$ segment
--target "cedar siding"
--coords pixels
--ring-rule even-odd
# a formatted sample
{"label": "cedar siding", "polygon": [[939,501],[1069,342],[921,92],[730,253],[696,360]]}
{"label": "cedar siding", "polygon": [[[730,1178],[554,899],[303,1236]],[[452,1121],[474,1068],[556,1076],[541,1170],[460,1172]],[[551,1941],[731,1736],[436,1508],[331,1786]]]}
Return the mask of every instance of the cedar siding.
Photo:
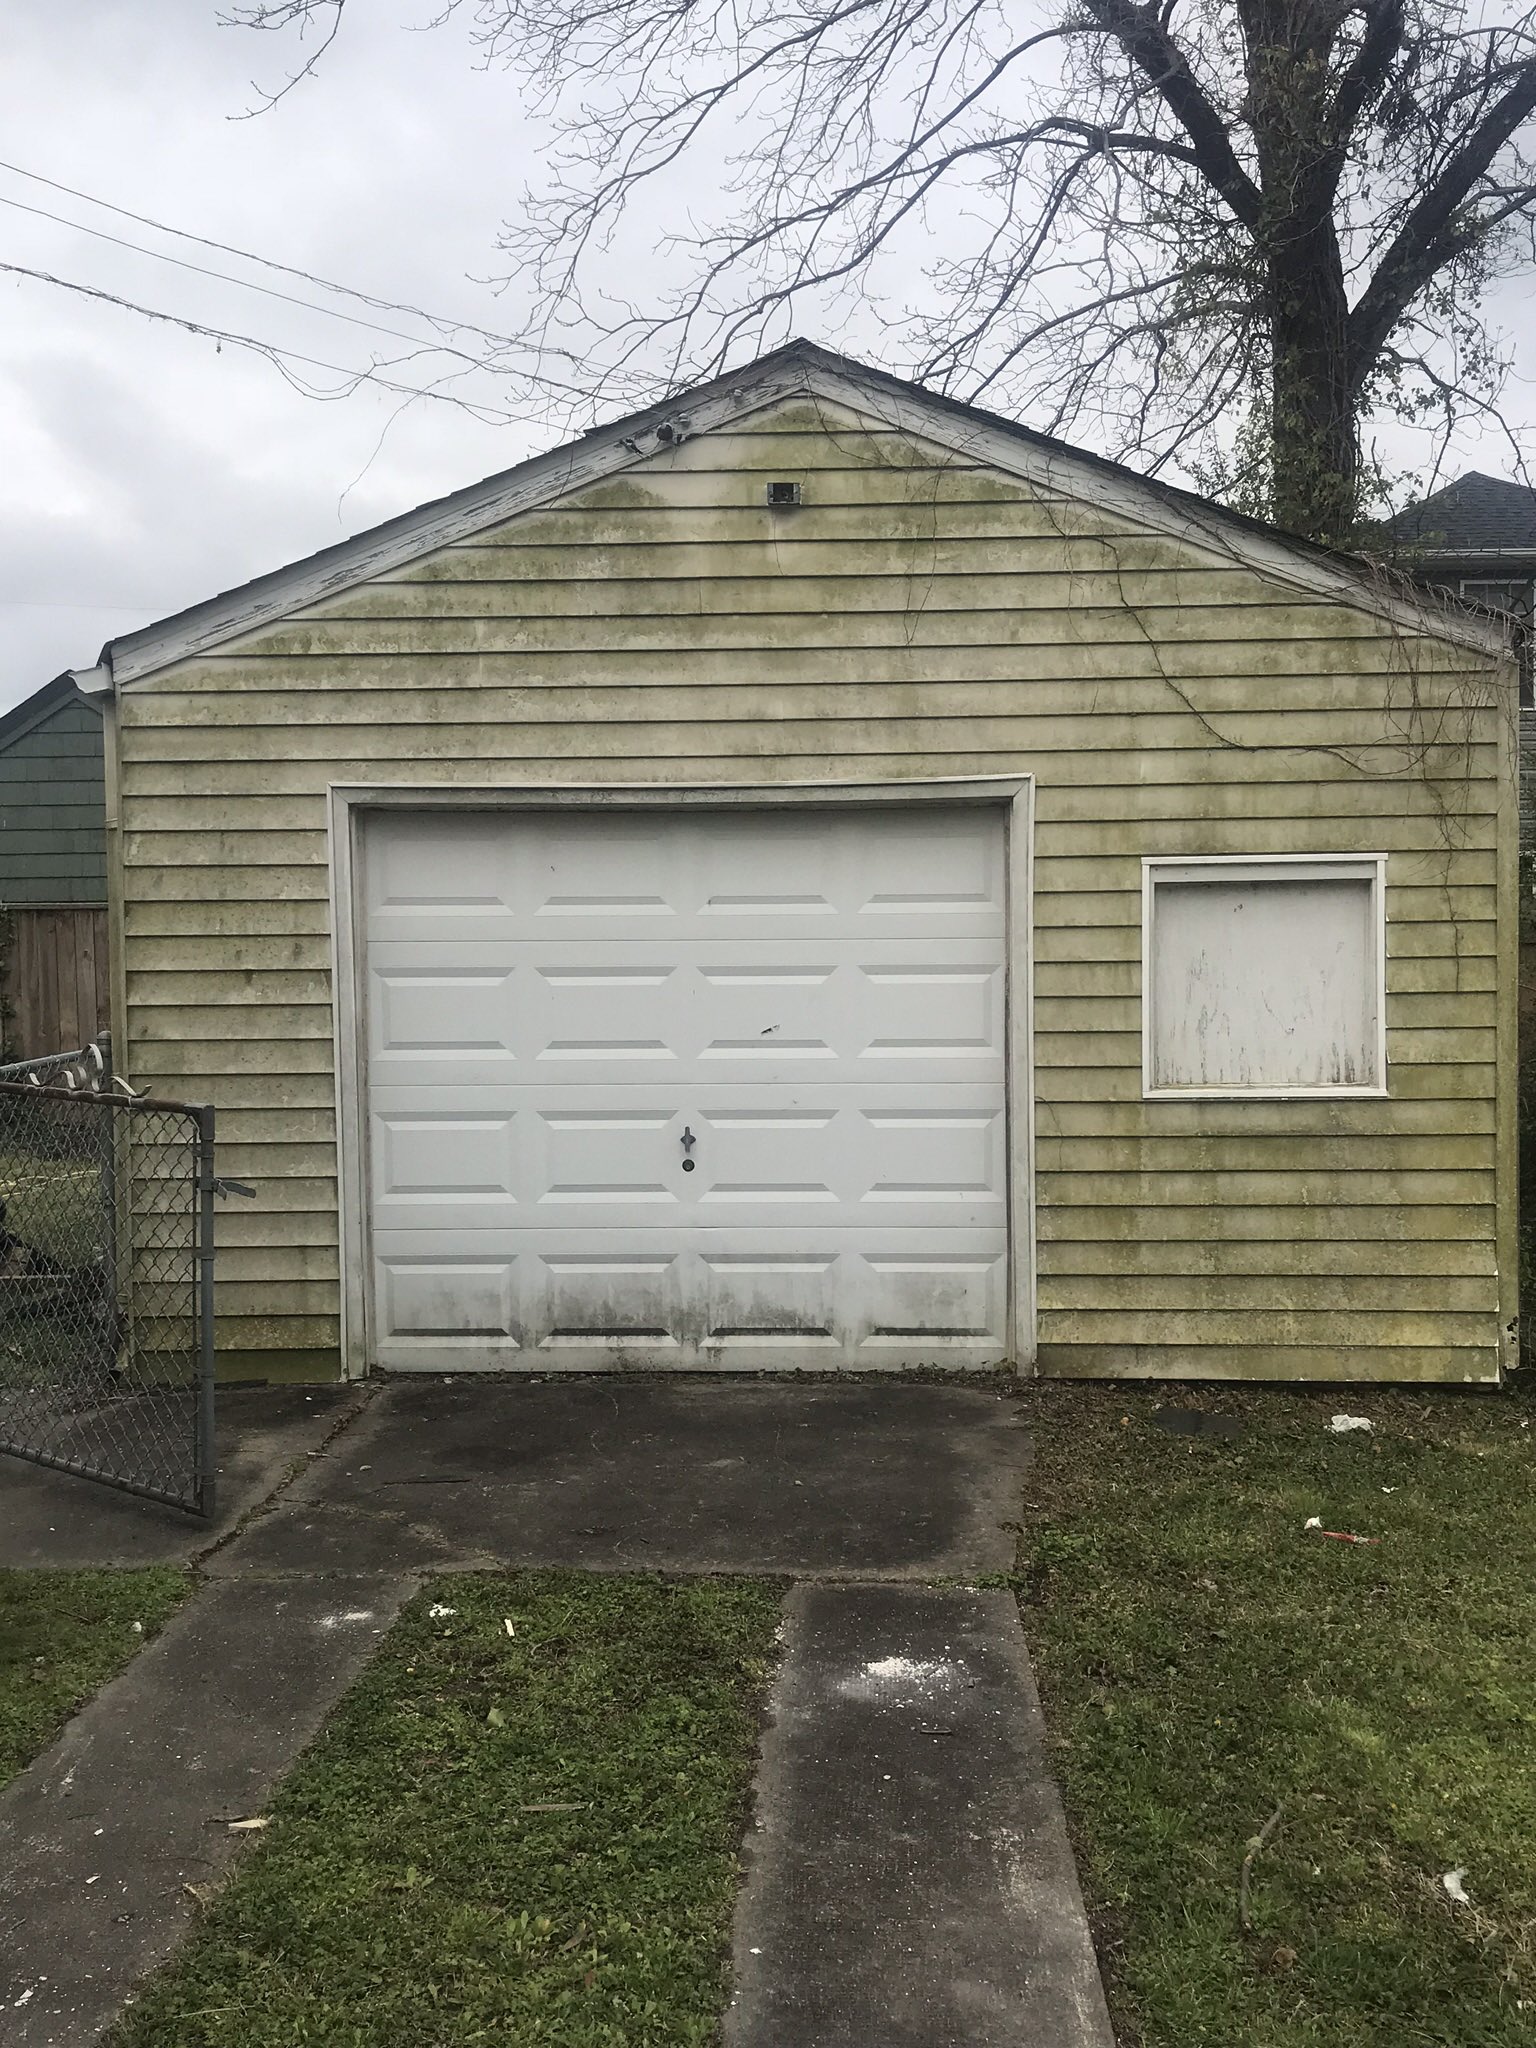
{"label": "cedar siding", "polygon": [[[1284,582],[1231,553],[1038,488],[828,400],[799,399],[639,461],[623,475],[379,575],[302,613],[121,687],[116,713],[128,1069],[136,1086],[217,1104],[221,1170],[257,1184],[258,1200],[220,1215],[219,1340],[229,1371],[335,1371],[339,1302],[327,793],[330,784],[790,783],[1032,774],[1036,779],[1034,943],[1040,1369],[1045,1373],[1459,1381],[1496,1378],[1512,1296],[1513,668],[1496,656]],[[1141,858],[1177,854],[1387,853],[1389,1100],[1146,1101],[1141,1078]],[[802,507],[769,511],[767,478],[801,481]]]}

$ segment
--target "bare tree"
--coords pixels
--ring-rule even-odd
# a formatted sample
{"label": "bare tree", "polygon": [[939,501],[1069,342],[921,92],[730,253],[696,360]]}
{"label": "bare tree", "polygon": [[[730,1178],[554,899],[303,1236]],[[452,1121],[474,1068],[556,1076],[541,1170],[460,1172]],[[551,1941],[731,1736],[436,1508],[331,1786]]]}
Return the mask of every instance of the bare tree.
{"label": "bare tree", "polygon": [[[1536,10],[1475,18],[1443,0],[1076,0],[1024,31],[1009,0],[447,0],[438,22],[463,10],[485,60],[514,68],[557,124],[558,146],[503,242],[533,300],[530,334],[586,340],[600,375],[651,363],[659,379],[702,375],[782,334],[798,303],[849,292],[888,324],[912,373],[959,395],[1010,406],[1048,430],[1091,438],[1154,469],[1176,461],[1206,487],[1309,535],[1347,537],[1363,508],[1362,434],[1374,411],[1453,424],[1495,403],[1507,365],[1480,312],[1490,279],[1536,262]],[[624,307],[601,295],[615,240],[646,207],[652,186],[674,214],[719,199],[684,237],[686,282],[663,303]],[[315,31],[285,92],[333,41],[347,0],[252,0],[227,19],[267,30]]]}

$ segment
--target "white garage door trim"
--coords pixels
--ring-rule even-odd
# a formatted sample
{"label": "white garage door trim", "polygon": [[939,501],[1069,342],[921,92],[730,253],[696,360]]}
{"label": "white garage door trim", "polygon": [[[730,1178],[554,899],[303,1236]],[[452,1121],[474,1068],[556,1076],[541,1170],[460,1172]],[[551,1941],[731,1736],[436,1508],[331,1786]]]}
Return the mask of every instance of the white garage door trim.
{"label": "white garage door trim", "polygon": [[[899,808],[928,804],[988,806],[1003,811],[1009,906],[1006,959],[1006,1090],[1010,1354],[1020,1370],[1032,1369],[1035,1356],[1036,1243],[1034,1203],[1035,1134],[1032,1037],[1032,882],[1034,782],[1027,777],[961,778],[898,785],[828,784],[749,787],[624,785],[510,788],[434,787],[430,785],[332,785],[329,792],[330,870],[337,1103],[342,1362],[347,1377],[362,1377],[373,1355],[370,1227],[365,1142],[367,1088],[363,987],[360,841],[365,819],[377,811],[595,811],[772,810],[827,805]],[[557,1368],[541,1356],[540,1373]]]}

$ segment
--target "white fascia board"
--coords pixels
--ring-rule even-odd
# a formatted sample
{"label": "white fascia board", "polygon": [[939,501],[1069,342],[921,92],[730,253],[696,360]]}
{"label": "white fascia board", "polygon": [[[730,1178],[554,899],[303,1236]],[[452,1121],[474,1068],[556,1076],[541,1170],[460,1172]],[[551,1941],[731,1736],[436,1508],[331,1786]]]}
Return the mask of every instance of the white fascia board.
{"label": "white fascia board", "polygon": [[1509,655],[1508,629],[1499,622],[1387,583],[1376,574],[1230,520],[1216,506],[1167,496],[1128,470],[1083,455],[874,376],[866,380],[832,360],[792,355],[726,376],[695,394],[679,393],[669,410],[680,431],[672,442],[657,439],[655,425],[669,416],[665,407],[651,408],[648,427],[630,417],[178,615],[112,641],[93,677],[106,671],[109,688],[135,682],[489,529],[646,463],[676,444],[734,425],[754,413],[796,397],[820,398],[877,425],[910,434],[1062,498],[1076,499],[1324,600],[1350,605],[1409,630],[1493,655]]}
{"label": "white fascia board", "polygon": [[114,670],[108,658],[108,651],[104,650],[102,659],[94,666],[88,669],[72,670],[68,672],[77,689],[87,698],[100,698],[112,695],[114,680]]}

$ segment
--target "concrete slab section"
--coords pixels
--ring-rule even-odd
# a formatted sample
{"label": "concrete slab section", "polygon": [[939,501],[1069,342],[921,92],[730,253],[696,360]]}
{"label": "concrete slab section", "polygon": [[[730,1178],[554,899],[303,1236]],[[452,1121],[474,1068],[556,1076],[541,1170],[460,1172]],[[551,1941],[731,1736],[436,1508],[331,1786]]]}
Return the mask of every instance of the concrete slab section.
{"label": "concrete slab section", "polygon": [[729,2048],[1113,2048],[1113,2039],[1057,1793],[1047,1767],[1038,1701],[1013,1601],[1006,1593],[888,1586],[797,1587],[786,1609],[786,1656],[774,1689],[734,1945],[737,1992],[724,2029]]}
{"label": "concrete slab section", "polygon": [[1013,1401],[994,1388],[892,1381],[774,1382],[691,1378],[683,1381],[457,1379],[445,1382],[391,1381],[268,1513],[210,1562],[214,1572],[401,1569],[503,1565],[908,1578],[970,1574],[1009,1567],[1026,1444]]}
{"label": "concrete slab section", "polygon": [[218,1880],[246,1837],[229,1829],[228,1821],[255,1813],[375,1648],[410,1588],[407,1580],[315,1578],[301,1582],[232,1581],[205,1588],[129,1668],[80,1713],[49,1752],[0,1792],[0,2039],[7,2048],[88,2048],[141,1980],[171,1953],[196,1909],[186,1886]]}
{"label": "concrete slab section", "polygon": [[12,1456],[0,1456],[0,1566],[69,1568],[183,1563],[216,1542],[267,1496],[361,1399],[358,1387],[234,1389],[220,1395],[218,1405],[218,1515],[210,1522],[77,1476],[32,1465]]}

